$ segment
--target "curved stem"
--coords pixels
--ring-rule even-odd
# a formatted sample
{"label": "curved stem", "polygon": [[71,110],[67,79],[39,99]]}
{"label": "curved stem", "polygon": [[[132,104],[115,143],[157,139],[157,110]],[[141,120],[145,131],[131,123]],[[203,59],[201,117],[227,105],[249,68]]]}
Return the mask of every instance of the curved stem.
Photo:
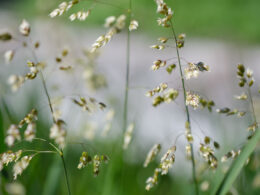
{"label": "curved stem", "polygon": [[[39,70],[41,80],[43,85],[44,91],[47,97],[49,105],[49,107],[51,111],[53,122],[55,123],[57,122],[54,116],[54,112],[50,98],[50,97],[45,80],[43,74],[41,70]],[[71,193],[68,177],[66,165],[63,154],[63,151],[59,149],[53,144],[49,142],[48,142],[59,154],[62,160],[63,165],[65,173],[66,185],[67,183],[68,194],[71,195]],[[37,57],[34,50],[32,48],[31,52],[32,51],[33,56],[37,63],[38,63]],[[46,141],[45,139],[44,141]]]}
{"label": "curved stem", "polygon": [[61,156],[62,161],[64,169],[66,181],[67,186],[68,190],[68,194],[71,195],[71,192],[69,183],[68,174],[65,161],[63,153],[63,151],[60,156]]}
{"label": "curved stem", "polygon": [[[174,41],[175,39],[176,51],[178,60],[178,64],[181,78],[183,91],[184,99],[185,108],[187,120],[190,126],[191,126],[190,115],[188,106],[186,104],[186,90],[184,78],[182,70],[181,60],[179,52],[179,49],[177,43],[177,37],[175,31],[173,27],[173,24],[171,20],[170,23],[170,24],[173,35]],[[196,194],[199,194],[198,183],[196,176],[195,164],[195,160],[194,153],[193,145],[194,144],[190,143],[191,151],[192,170],[192,173],[193,181],[195,185],[195,190]]]}

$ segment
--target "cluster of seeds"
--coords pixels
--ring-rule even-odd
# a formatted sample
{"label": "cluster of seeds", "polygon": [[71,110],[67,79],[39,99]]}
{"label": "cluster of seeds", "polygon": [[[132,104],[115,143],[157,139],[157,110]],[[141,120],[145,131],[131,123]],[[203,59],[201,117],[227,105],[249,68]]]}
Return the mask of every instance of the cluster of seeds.
{"label": "cluster of seeds", "polygon": [[86,20],[86,18],[90,15],[91,11],[92,10],[88,10],[86,11],[79,11],[76,13],[71,14],[69,18],[72,22],[73,21],[77,19],[80,21],[82,21]]}
{"label": "cluster of seeds", "polygon": [[106,155],[94,155],[93,160],[92,157],[88,154],[89,153],[84,151],[81,156],[80,159],[78,166],[78,169],[80,169],[84,168],[89,164],[93,163],[93,173],[96,177],[99,174],[100,170],[100,166],[102,162],[107,163],[109,159]]}
{"label": "cluster of seeds", "polygon": [[19,129],[23,127],[24,124],[27,124],[26,130],[24,132],[24,139],[27,141],[31,141],[35,138],[36,130],[36,126],[35,122],[37,119],[37,112],[34,108],[29,114],[27,114],[25,118],[21,120],[18,126],[14,124],[11,125],[7,131],[7,135],[5,139],[6,144],[10,147],[13,146],[16,140],[20,141],[21,139],[20,131]]}
{"label": "cluster of seeds", "polygon": [[159,18],[157,19],[158,25],[165,27],[170,27],[170,22],[173,15],[173,12],[167,5],[164,1],[165,0],[156,0],[157,6],[157,13],[163,14],[164,18]]}
{"label": "cluster of seeds", "polygon": [[[218,165],[218,160],[214,154],[214,150],[210,145],[211,141],[210,137],[206,136],[204,139],[204,143],[201,143],[200,146],[200,153],[201,155],[208,164],[212,169],[216,169]],[[215,141],[214,140],[213,145],[215,149],[219,149],[219,144]]]}
{"label": "cluster of seeds", "polygon": [[90,50],[91,53],[98,51],[96,50],[104,46],[111,40],[114,35],[120,32],[124,29],[125,25],[126,17],[125,15],[121,15],[117,18],[113,16],[110,17],[106,20],[105,27],[107,27],[109,28],[108,32],[104,35],[99,36],[98,38],[92,46]]}
{"label": "cluster of seeds", "polygon": [[64,126],[65,122],[64,121],[59,119],[60,120],[55,121],[51,128],[50,129],[50,136],[49,134],[50,139],[53,139],[58,146],[62,149],[65,147],[65,141],[67,133],[65,129],[64,130]]}
{"label": "cluster of seeds", "polygon": [[246,70],[243,64],[239,64],[237,67],[237,75],[240,81],[239,84],[240,87],[244,87],[246,83],[250,88],[254,83],[253,72],[251,69],[247,68]]}
{"label": "cluster of seeds", "polygon": [[[171,146],[167,151],[162,157],[160,161],[160,163],[157,168],[155,168],[153,176],[148,178],[146,181],[146,190],[148,191],[155,186],[158,182],[158,178],[159,174],[164,175],[168,174],[169,170],[172,166],[173,165],[175,160],[175,156],[176,146]],[[145,167],[147,167],[150,162],[155,158],[160,151],[161,149],[161,145],[159,144],[155,144],[149,152],[145,161],[144,166]]]}
{"label": "cluster of seeds", "polygon": [[101,110],[105,109],[106,107],[106,106],[103,102],[99,102],[94,98],[88,98],[88,101],[86,98],[82,97],[80,97],[79,100],[75,99],[73,99],[73,102],[77,105],[81,107],[83,111],[93,112],[93,111],[97,109],[97,107]]}
{"label": "cluster of seeds", "polygon": [[221,114],[226,114],[226,116],[238,115],[236,116],[239,117],[239,118],[244,116],[246,113],[247,112],[241,111],[240,111],[236,109],[231,110],[230,108],[224,107],[226,108],[218,109],[215,111]]}
{"label": "cluster of seeds", "polygon": [[209,66],[204,64],[203,62],[200,62],[196,63],[188,63],[188,67],[185,68],[184,71],[185,76],[187,80],[191,79],[192,78],[197,78],[200,72],[207,71],[209,71]]}
{"label": "cluster of seeds", "polygon": [[164,102],[169,103],[173,101],[178,97],[179,93],[177,90],[170,88],[161,95],[158,96],[153,99],[153,106],[155,107],[159,105]]}
{"label": "cluster of seeds", "polygon": [[74,0],[67,2],[63,2],[59,4],[58,8],[54,9],[49,15],[52,19],[53,18],[57,16],[60,16],[64,14],[66,12],[71,8],[72,8],[72,6],[80,2],[78,1],[80,0]]}
{"label": "cluster of seeds", "polygon": [[199,107],[200,101],[200,96],[196,94],[191,93],[193,92],[188,91],[187,93],[186,91],[186,103],[187,107],[188,105],[194,108],[195,109],[197,109]]}
{"label": "cluster of seeds", "polygon": [[125,149],[125,151],[128,147],[132,139],[134,127],[134,123],[131,123],[127,128],[125,132],[124,137],[123,149]]}
{"label": "cluster of seeds", "polygon": [[215,105],[214,101],[210,100],[208,101],[204,99],[201,97],[200,98],[200,104],[202,108],[207,108],[211,113],[212,111],[212,107],[216,106]]}
{"label": "cluster of seeds", "polygon": [[147,155],[146,158],[145,162],[144,163],[144,167],[146,167],[150,164],[149,163],[153,161],[160,151],[161,149],[161,145],[159,144],[155,144],[150,150]]}
{"label": "cluster of seeds", "polygon": [[225,162],[229,159],[235,159],[241,152],[241,150],[240,149],[236,150],[238,151],[232,150],[227,153],[221,158],[221,162]]}
{"label": "cluster of seeds", "polygon": [[5,167],[3,166],[8,166],[10,162],[11,163],[15,163],[13,166],[13,174],[14,180],[16,180],[18,175],[21,175],[23,171],[27,168],[30,162],[33,157],[32,155],[30,156],[25,156],[21,157],[22,153],[22,150],[20,150],[16,152],[8,151],[4,153],[0,154],[0,171]]}

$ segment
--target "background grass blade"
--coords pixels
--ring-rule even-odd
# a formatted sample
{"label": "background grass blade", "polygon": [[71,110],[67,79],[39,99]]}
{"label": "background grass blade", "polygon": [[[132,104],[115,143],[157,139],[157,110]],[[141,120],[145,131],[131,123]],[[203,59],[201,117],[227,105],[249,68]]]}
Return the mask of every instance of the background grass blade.
{"label": "background grass blade", "polygon": [[257,144],[260,139],[260,130],[258,129],[253,137],[248,142],[243,148],[240,154],[235,160],[227,173],[224,177],[219,186],[213,192],[218,195],[222,195],[226,194],[231,187],[237,177],[245,164],[247,160],[251,154],[254,150]]}

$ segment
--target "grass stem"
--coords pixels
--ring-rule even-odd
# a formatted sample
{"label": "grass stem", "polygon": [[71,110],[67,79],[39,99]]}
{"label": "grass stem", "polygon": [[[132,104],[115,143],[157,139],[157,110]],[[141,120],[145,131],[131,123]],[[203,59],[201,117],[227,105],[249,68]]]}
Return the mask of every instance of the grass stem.
{"label": "grass stem", "polygon": [[[181,78],[183,91],[184,99],[185,108],[187,120],[190,125],[190,129],[191,127],[190,115],[188,106],[186,104],[186,90],[184,78],[182,69],[181,60],[179,52],[179,49],[177,43],[177,38],[173,25],[172,21],[170,21],[171,28],[175,42],[176,47],[176,51],[178,60],[178,64]],[[193,145],[194,144],[190,143],[191,151],[192,170],[192,173],[193,181],[195,185],[195,194],[199,194],[198,183],[196,176],[195,161]]]}

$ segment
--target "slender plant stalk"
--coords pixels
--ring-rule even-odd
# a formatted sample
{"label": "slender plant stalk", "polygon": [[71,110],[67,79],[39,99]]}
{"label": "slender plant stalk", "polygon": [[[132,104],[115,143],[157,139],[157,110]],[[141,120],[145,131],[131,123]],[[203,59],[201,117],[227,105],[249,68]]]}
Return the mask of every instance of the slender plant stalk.
{"label": "slender plant stalk", "polygon": [[235,160],[221,182],[213,192],[212,195],[223,195],[227,194],[227,193],[232,186],[232,185],[242,169],[245,166],[246,162],[255,149],[257,145],[260,140],[260,129],[257,129],[255,134],[254,135],[242,149],[240,154]]}
{"label": "slender plant stalk", "polygon": [[[177,57],[178,59],[178,64],[181,78],[182,82],[182,86],[184,98],[184,102],[186,113],[187,120],[190,126],[191,124],[189,110],[188,106],[186,104],[186,90],[185,83],[182,70],[181,60],[177,43],[177,38],[173,25],[172,21],[170,21],[172,33],[173,33],[173,37],[175,41]],[[196,194],[199,194],[198,183],[196,176],[195,161],[193,146],[192,142],[191,144],[190,142],[191,152],[192,169],[192,173],[193,181],[195,185],[195,190]]]}
{"label": "slender plant stalk", "polygon": [[64,169],[66,181],[67,184],[68,194],[71,195],[70,185],[69,182],[67,170],[65,161],[64,156],[62,151],[62,155],[60,155],[61,157]]}
{"label": "slender plant stalk", "polygon": [[[129,82],[129,78],[130,60],[130,55],[131,37],[131,33],[129,29],[127,31],[127,38],[126,55],[126,73],[125,88],[124,105],[123,122],[123,132],[125,132],[127,124],[128,110],[128,100]],[[129,23],[130,25],[132,14],[132,0],[129,0],[129,6],[128,15]]]}
{"label": "slender plant stalk", "polygon": [[248,85],[248,91],[250,103],[252,111],[254,123],[257,123],[257,121],[254,107],[252,95],[250,87]]}

